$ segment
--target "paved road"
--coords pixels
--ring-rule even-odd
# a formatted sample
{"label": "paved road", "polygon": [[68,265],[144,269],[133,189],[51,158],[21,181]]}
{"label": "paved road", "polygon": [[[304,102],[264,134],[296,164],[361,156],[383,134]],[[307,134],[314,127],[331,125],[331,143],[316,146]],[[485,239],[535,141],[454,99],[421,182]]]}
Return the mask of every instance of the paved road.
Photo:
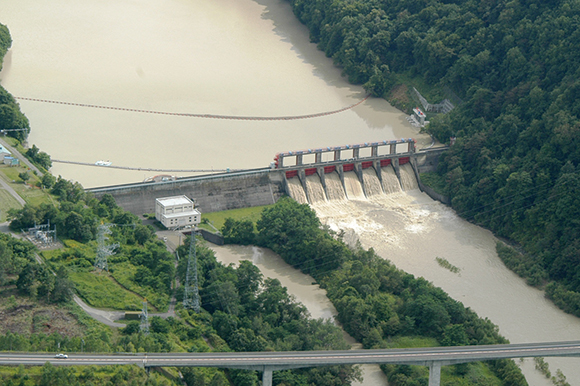
{"label": "paved road", "polygon": [[8,150],[12,153],[12,155],[19,159],[21,163],[25,164],[27,166],[32,170],[36,172],[39,177],[42,177],[44,173],[43,173],[35,166],[23,155],[19,152],[13,147],[9,145],[6,141],[0,138],[0,144],[1,144]]}
{"label": "paved road", "polygon": [[188,353],[103,355],[85,354],[69,354],[69,359],[58,359],[51,355],[39,353],[18,354],[14,353],[0,354],[0,365],[42,365],[48,361],[55,365],[104,365],[135,364],[146,367],[183,366],[237,368],[274,371],[282,369],[351,364],[383,364],[387,363],[428,365],[438,360],[442,365],[503,358],[563,356],[580,356],[580,342],[570,342],[540,343],[481,346],[440,347],[411,349],[322,351],[242,353]]}
{"label": "paved road", "polygon": [[[4,139],[0,139],[0,144],[4,146],[8,150],[12,153],[13,156],[19,158],[20,162],[27,166],[32,170],[36,172],[38,176],[42,177],[43,173],[35,166],[24,156],[14,148],[8,144]],[[23,206],[26,204],[25,200],[20,197],[13,188],[10,187],[5,181],[0,178],[0,185],[6,190]]]}
{"label": "paved road", "polygon": [[1,178],[0,179],[0,184],[4,190],[8,191],[23,207],[26,203],[26,201],[20,197],[14,189],[7,183]]}
{"label": "paved road", "polygon": [[85,303],[76,295],[74,295],[74,301],[86,312],[92,317],[98,321],[112,327],[117,327],[122,328],[127,326],[125,324],[117,323],[115,321],[123,318],[126,312],[122,311],[107,311],[93,308],[89,306]]}

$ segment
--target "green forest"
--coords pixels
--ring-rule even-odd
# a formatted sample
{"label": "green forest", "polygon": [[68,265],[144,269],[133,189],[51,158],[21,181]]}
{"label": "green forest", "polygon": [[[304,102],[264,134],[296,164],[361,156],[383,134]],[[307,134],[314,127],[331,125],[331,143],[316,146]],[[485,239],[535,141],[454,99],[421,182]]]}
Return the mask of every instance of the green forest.
{"label": "green forest", "polygon": [[[289,198],[282,198],[273,207],[265,209],[255,228],[247,221],[227,220],[222,230],[226,242],[251,243],[271,249],[277,253],[289,264],[314,278],[325,290],[338,311],[337,319],[344,329],[367,349],[427,346],[452,346],[509,343],[498,332],[498,328],[486,319],[479,318],[475,313],[447,295],[444,291],[421,278],[417,278],[398,269],[393,265],[375,254],[373,250],[349,249],[339,236],[324,229],[314,211],[306,204],[299,204]],[[500,360],[486,363],[474,363],[443,367],[442,384],[453,385],[528,385],[516,364],[510,360]],[[428,380],[428,369],[420,366],[401,366],[387,365],[382,367],[392,386],[415,386],[426,385]]]}
{"label": "green forest", "polygon": [[[13,96],[0,86],[0,131],[5,130],[16,130],[14,131],[6,131],[7,134],[21,141],[27,138],[30,128],[28,120],[21,111]],[[0,24],[0,70],[2,67],[3,59],[6,53],[13,43],[8,29],[5,25]]]}
{"label": "green forest", "polygon": [[[140,322],[127,320],[127,326],[116,332],[90,319],[70,301],[73,291],[94,307],[139,310],[143,296],[151,300],[151,308],[164,311],[174,278],[183,283],[186,273],[191,237],[177,251],[181,258],[175,269],[174,258],[155,236],[150,227],[141,225],[139,220],[116,205],[111,196],[106,196],[100,201],[83,192],[75,192],[75,184],[69,183],[61,187],[59,198],[60,207],[52,211],[27,206],[14,214],[14,224],[33,219],[41,223],[51,218],[55,223],[82,209],[88,222],[77,228],[87,231],[66,236],[64,249],[41,252],[45,264],[39,264],[34,256],[38,251],[30,243],[7,236],[0,237],[1,274],[4,291],[16,290],[19,295],[43,304],[59,304],[70,312],[82,330],[81,334],[47,334],[35,326],[32,333],[0,333],[0,350],[53,351],[56,341],[63,352],[93,351],[102,352],[155,352],[328,350],[349,348],[340,330],[330,321],[312,319],[304,306],[294,300],[276,279],[263,278],[258,268],[247,260],[236,266],[225,266],[217,261],[214,254],[198,240],[196,246],[201,304],[201,313],[182,309],[183,285],[177,289],[178,310],[175,318],[150,317],[150,334],[140,330]],[[314,211],[285,196],[273,206],[265,209],[255,225],[247,220],[227,220],[222,229],[226,241],[240,243],[251,243],[274,250],[293,266],[312,276],[327,292],[338,312],[337,318],[345,330],[367,348],[392,348],[445,345],[467,345],[508,343],[490,321],[482,318],[428,282],[401,271],[369,250],[349,249],[337,235],[324,230]],[[143,375],[135,369],[112,368],[108,370],[55,368],[47,365],[35,376],[22,372],[0,372],[1,378],[14,384],[35,385],[49,384],[44,379],[68,380],[57,384],[133,384],[128,374]],[[442,373],[444,384],[471,385],[523,386],[527,384],[516,364],[511,359],[445,366]],[[348,385],[359,376],[359,370],[351,365],[274,372],[274,385],[317,386]],[[238,386],[258,386],[260,374],[256,372],[231,370],[181,369],[188,384],[226,385],[229,381]],[[100,222],[119,222],[110,232],[108,243],[119,242],[114,255],[109,258],[109,274],[93,268],[96,247],[95,238]],[[421,366],[388,366],[382,366],[393,386],[420,386],[427,383],[428,369]],[[134,299],[123,297],[110,285],[114,282],[142,297]],[[171,384],[167,379],[148,377],[147,384]],[[4,306],[8,312],[23,306],[14,301]],[[105,290],[91,287],[92,280],[98,280]]]}
{"label": "green forest", "polygon": [[[54,351],[57,343],[61,352],[127,352],[270,351],[349,349],[340,329],[330,321],[312,319],[304,306],[293,299],[278,280],[263,278],[258,268],[250,262],[244,262],[237,267],[220,264],[211,250],[200,243],[196,246],[202,311],[198,313],[182,308],[183,286],[177,288],[177,313],[175,317],[150,316],[150,332],[141,331],[140,321],[125,320],[126,327],[115,331],[91,319],[70,300],[75,292],[92,307],[128,311],[140,311],[145,298],[151,313],[167,310],[176,279],[184,283],[188,259],[182,257],[176,267],[176,258],[156,236],[152,227],[143,225],[140,219],[119,207],[109,194],[98,200],[71,182],[59,178],[50,191],[59,201],[57,206],[43,204],[12,211],[12,228],[21,229],[50,221],[61,234],[64,248],[40,251],[33,244],[0,233],[0,308],[7,314],[18,316],[20,309],[28,307],[56,305],[69,314],[69,327],[60,332],[46,333],[44,320],[33,321],[31,328],[20,333],[8,330],[0,331],[0,350],[33,351]],[[63,368],[46,365],[36,374],[25,371],[0,371],[3,384],[26,385],[89,385],[94,384],[129,385],[137,384],[168,385],[174,382],[159,376],[144,379],[142,369],[112,367],[108,369]],[[336,366],[300,370],[274,372],[274,385],[307,385],[332,386],[348,385],[361,374],[355,366]],[[186,368],[180,370],[189,385],[219,385],[259,386],[260,374],[252,371]],[[119,243],[108,260],[108,272],[94,268],[99,228],[103,223],[112,224],[106,244]],[[188,256],[191,238],[177,250],[179,256]],[[38,253],[42,258],[42,264],[35,257]]]}
{"label": "green forest", "polygon": [[[312,41],[343,70],[345,76],[377,97],[389,98],[389,92],[405,79],[419,79],[427,94],[441,96],[451,91],[461,102],[449,114],[432,116],[427,132],[444,144],[456,138],[433,177],[458,214],[508,240],[515,248],[498,243],[498,252],[507,265],[534,285],[545,288],[547,296],[565,310],[580,317],[580,201],[579,150],[574,146],[580,139],[580,83],[577,73],[580,69],[580,1],[432,0],[289,0],[297,17],[309,28]],[[14,287],[19,295],[44,303],[70,307],[85,337],[42,334],[0,334],[0,350],[52,351],[57,340],[64,351],[99,351],[106,352],[234,350],[238,351],[334,349],[346,347],[338,330],[332,323],[311,319],[303,306],[293,300],[277,280],[264,279],[252,264],[223,267],[206,247],[199,246],[202,311],[199,315],[181,309],[179,318],[151,318],[151,335],[140,333],[138,322],[131,322],[118,334],[95,324],[70,304],[72,293],[81,293],[94,307],[112,299],[102,299],[94,293],[93,266],[98,226],[105,222],[115,223],[110,240],[121,244],[111,262],[107,280],[119,283],[136,296],[113,299],[129,309],[138,310],[144,296],[156,310],[166,310],[174,279],[185,277],[184,259],[177,266],[149,227],[117,206],[111,196],[99,201],[84,193],[82,186],[48,175],[45,185],[58,200],[58,205],[27,206],[11,213],[13,230],[51,221],[68,248],[44,255],[46,266],[37,263],[33,246],[2,235],[0,239],[0,283]],[[369,251],[349,249],[337,236],[322,228],[313,211],[288,199],[265,210],[258,222],[228,220],[222,230],[227,243],[257,244],[274,250],[290,264],[313,277],[329,294],[345,330],[368,348],[506,343],[493,325],[424,280],[408,275]],[[105,372],[45,366],[34,375],[19,369],[1,379],[8,384],[130,384],[134,380],[153,385],[172,383],[161,376],[146,377],[137,369],[115,368]],[[444,385],[527,385],[514,361],[503,360],[443,367]],[[356,366],[274,372],[275,385],[346,385],[359,376]],[[187,369],[183,376],[192,384],[258,386],[258,372]],[[6,132],[22,142],[30,127],[12,95],[0,87],[0,130],[27,130]],[[424,386],[428,377],[426,368],[411,366],[382,366],[393,386]],[[11,38],[6,27],[0,24],[0,58],[11,47]],[[36,149],[29,155],[50,168],[50,158]],[[190,239],[179,253],[186,256]]]}
{"label": "green forest", "polygon": [[444,193],[451,198],[453,208],[463,217],[509,240],[518,247],[519,252],[501,253],[508,265],[534,285],[545,286],[547,295],[566,311],[580,316],[580,185],[579,165],[580,117],[579,81],[580,61],[580,5],[579,1],[499,0],[400,0],[289,0],[297,17],[309,28],[311,39],[340,67],[351,82],[361,84],[376,97],[388,97],[388,92],[403,78],[419,78],[433,94],[444,95],[444,90],[450,90],[463,101],[449,114],[432,117],[427,132],[443,143],[449,143],[452,136],[457,139],[440,164],[436,174]]}

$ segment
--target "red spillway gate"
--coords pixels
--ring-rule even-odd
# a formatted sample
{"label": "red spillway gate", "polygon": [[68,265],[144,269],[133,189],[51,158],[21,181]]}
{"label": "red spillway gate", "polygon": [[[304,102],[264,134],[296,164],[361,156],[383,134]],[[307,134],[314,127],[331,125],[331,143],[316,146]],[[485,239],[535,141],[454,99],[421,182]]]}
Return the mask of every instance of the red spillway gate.
{"label": "red spillway gate", "polygon": [[287,171],[286,174],[286,178],[289,179],[297,176],[298,172],[297,170],[292,170],[294,171]]}
{"label": "red spillway gate", "polygon": [[373,161],[366,161],[361,163],[362,169],[366,169],[372,167],[373,165]]}
{"label": "red spillway gate", "polygon": [[317,169],[315,168],[308,168],[310,169],[305,169],[305,175],[308,176],[312,175],[317,173]]}

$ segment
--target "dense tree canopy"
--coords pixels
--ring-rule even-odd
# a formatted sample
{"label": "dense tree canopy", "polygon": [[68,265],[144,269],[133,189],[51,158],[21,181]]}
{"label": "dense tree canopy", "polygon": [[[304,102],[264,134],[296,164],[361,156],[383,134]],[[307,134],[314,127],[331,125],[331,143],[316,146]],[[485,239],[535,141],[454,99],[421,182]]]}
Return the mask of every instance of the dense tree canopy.
{"label": "dense tree canopy", "polygon": [[[488,320],[479,318],[475,313],[447,295],[444,291],[421,278],[416,278],[399,270],[387,261],[375,255],[374,250],[348,249],[340,238],[323,229],[314,212],[307,204],[300,204],[288,198],[284,198],[271,208],[264,210],[257,226],[258,232],[257,239],[278,253],[289,263],[313,276],[326,290],[338,313],[337,318],[345,330],[367,348],[396,348],[399,341],[418,339],[431,344],[452,345],[499,344],[508,342],[498,332],[498,328]],[[260,322],[276,328],[288,328],[294,319],[304,313],[303,309],[289,301],[285,291],[276,280],[266,279],[262,286],[264,290],[253,298],[256,303],[251,309],[265,315]],[[474,374],[482,371],[481,364],[458,365],[445,377],[449,384],[473,385],[496,384],[492,377],[483,377],[476,380]],[[414,370],[404,366],[388,366],[386,370],[390,383],[395,386],[409,386],[426,384],[429,375],[424,371]],[[526,385],[526,381],[513,361],[496,361],[491,367],[497,376],[511,385]],[[222,316],[216,328],[225,329],[224,335],[229,336],[241,323],[230,314]],[[287,349],[306,349],[297,341],[286,338],[284,342]],[[235,281],[234,270],[230,267],[215,277],[228,277]],[[213,296],[213,307],[224,309],[225,302]],[[238,303],[230,302],[230,310]]]}
{"label": "dense tree canopy", "polygon": [[[349,345],[344,340],[340,329],[329,320],[315,320],[311,318],[305,306],[298,302],[277,279],[264,278],[257,267],[249,261],[242,261],[237,268],[232,265],[225,266],[217,261],[213,252],[199,243],[196,248],[196,255],[198,263],[198,282],[200,290],[202,308],[211,315],[211,324],[216,333],[225,341],[230,349],[236,351],[289,351],[348,349]],[[283,384],[300,386],[315,385],[347,385],[358,376],[358,371],[351,366],[334,366],[325,368],[296,370],[284,373],[274,384]],[[235,384],[253,386],[259,384],[254,373],[231,371]],[[184,281],[188,263],[188,258],[181,258],[178,269],[179,281]],[[183,247],[179,247],[179,256],[188,256],[190,238]],[[290,384],[283,381],[293,380]]]}
{"label": "dense tree canopy", "polygon": [[[6,91],[1,85],[0,88],[0,130],[18,130],[20,131],[7,131],[7,135],[14,137],[21,141],[23,141],[27,136],[30,128],[28,120],[20,110],[19,106],[13,96]],[[4,25],[0,23],[0,70],[2,67],[3,59],[6,53],[11,46],[12,40],[8,28]],[[23,132],[18,129],[25,129]]]}
{"label": "dense tree canopy", "polygon": [[12,41],[8,28],[4,25],[0,23],[0,70],[2,67],[2,59],[5,55],[8,49],[11,47]]}
{"label": "dense tree canopy", "polygon": [[[580,293],[580,224],[577,220],[580,213],[579,189],[580,139],[580,76],[580,5],[577,1],[503,0],[482,1],[468,0],[424,0],[420,1],[360,0],[289,0],[298,18],[309,27],[312,40],[341,67],[352,82],[361,84],[376,96],[383,96],[400,74],[422,78],[431,89],[451,90],[464,101],[449,114],[432,118],[428,131],[442,142],[448,143],[451,136],[458,139],[445,156],[438,171],[455,208],[461,215],[523,245],[534,271],[526,270],[534,283],[541,283],[547,278],[557,282],[551,294]],[[567,310],[580,314],[580,303],[576,303]]]}

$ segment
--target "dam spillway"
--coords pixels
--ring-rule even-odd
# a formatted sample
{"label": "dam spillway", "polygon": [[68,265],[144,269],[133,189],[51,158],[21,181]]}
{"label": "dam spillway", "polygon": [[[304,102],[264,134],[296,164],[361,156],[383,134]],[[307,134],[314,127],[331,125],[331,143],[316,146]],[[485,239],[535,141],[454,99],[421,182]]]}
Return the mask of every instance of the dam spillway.
{"label": "dam spillway", "polygon": [[274,159],[273,168],[283,171],[287,193],[298,202],[314,204],[324,201],[343,200],[364,200],[374,196],[419,189],[419,174],[415,141],[411,139],[406,139],[313,149],[278,153]]}
{"label": "dam spillway", "polygon": [[196,207],[203,213],[274,204],[282,195],[289,195],[301,204],[341,200],[363,200],[369,197],[418,188],[418,173],[429,170],[434,170],[445,147],[415,151],[415,142],[411,139],[366,144],[331,147],[300,152],[279,153],[270,167],[172,179],[92,188],[86,190],[99,199],[106,194],[113,196],[119,206],[137,215],[154,213],[155,198],[184,195],[194,200]]}
{"label": "dam spillway", "polygon": [[[380,168],[379,173],[372,167],[364,168],[360,176],[353,170],[342,173],[342,179],[336,170],[322,176],[315,173],[305,177],[305,184],[301,183],[299,175],[287,179],[288,194],[299,203],[315,204],[326,201],[357,200],[364,200],[376,196],[385,195],[418,189],[418,182],[411,163],[407,163],[399,166],[398,174],[392,165]],[[383,178],[382,182],[379,178],[380,174]],[[325,184],[321,183],[324,179]]]}

